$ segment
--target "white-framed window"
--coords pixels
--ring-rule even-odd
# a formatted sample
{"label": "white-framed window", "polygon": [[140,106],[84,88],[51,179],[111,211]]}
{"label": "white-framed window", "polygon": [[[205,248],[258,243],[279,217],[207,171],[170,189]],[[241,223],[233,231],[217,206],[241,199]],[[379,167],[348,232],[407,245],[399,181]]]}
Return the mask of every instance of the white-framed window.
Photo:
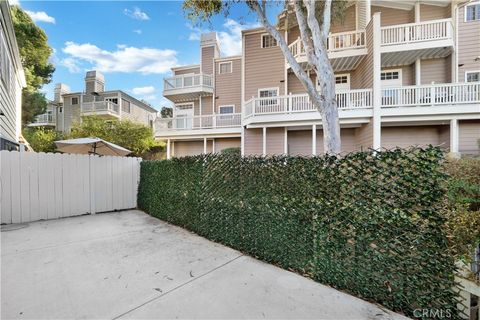
{"label": "white-framed window", "polygon": [[480,70],[476,70],[478,71],[469,71],[465,72],[465,82],[480,82]]}
{"label": "white-framed window", "polygon": [[71,100],[71,104],[74,105],[78,105],[79,102],[78,97],[72,97]]}
{"label": "white-framed window", "polygon": [[480,19],[480,2],[475,2],[465,6],[465,22],[474,21],[479,21]]}
{"label": "white-framed window", "polygon": [[174,124],[175,128],[180,129],[191,129],[194,125],[193,121],[194,113],[194,103],[183,103],[179,104],[175,105],[174,113],[174,117],[175,119]]}
{"label": "white-framed window", "polygon": [[274,47],[278,45],[277,42],[274,37],[269,34],[262,34],[261,37],[261,48],[265,48]]}
{"label": "white-framed window", "polygon": [[131,105],[130,101],[123,99],[122,100],[122,104],[121,109],[122,107],[122,112],[130,113],[131,111]]}
{"label": "white-framed window", "polygon": [[393,88],[402,86],[402,69],[392,69],[390,70],[381,71],[381,81],[382,91],[381,89],[382,95],[382,100],[383,104],[390,105],[396,104],[399,99],[399,90],[389,89],[387,88]]}
{"label": "white-framed window", "polygon": [[381,79],[382,81],[389,80],[401,80],[401,70],[390,70],[386,71],[382,71],[381,74]]}
{"label": "white-framed window", "polygon": [[219,74],[232,73],[232,62],[230,61],[228,62],[220,62],[219,65]]}
{"label": "white-framed window", "polygon": [[105,101],[107,101],[111,102],[115,104],[118,104],[118,98],[105,98]]}
{"label": "white-framed window", "polygon": [[224,106],[219,106],[219,113],[222,114],[233,114],[234,112],[234,105],[222,105]]}
{"label": "white-framed window", "polygon": [[269,97],[274,97],[278,96],[279,88],[277,87],[275,88],[263,88],[258,90],[258,95],[260,98]]}

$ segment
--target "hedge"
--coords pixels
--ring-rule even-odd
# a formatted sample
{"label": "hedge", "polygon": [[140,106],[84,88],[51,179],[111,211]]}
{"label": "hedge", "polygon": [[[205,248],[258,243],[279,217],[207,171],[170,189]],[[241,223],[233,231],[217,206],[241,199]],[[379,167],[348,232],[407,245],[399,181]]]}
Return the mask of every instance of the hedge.
{"label": "hedge", "polygon": [[456,306],[458,298],[454,290],[454,261],[448,250],[448,244],[444,229],[445,220],[440,211],[446,177],[441,169],[443,153],[439,148],[429,147],[377,152],[367,151],[352,153],[340,158],[327,156],[305,158],[285,156],[265,157],[240,157],[233,155],[212,154],[159,161],[142,161],[138,198],[138,206],[150,215],[183,227],[207,238],[227,245],[263,260],[300,273],[328,285],[412,316],[415,309],[429,309],[448,310],[454,317],[458,316]]}

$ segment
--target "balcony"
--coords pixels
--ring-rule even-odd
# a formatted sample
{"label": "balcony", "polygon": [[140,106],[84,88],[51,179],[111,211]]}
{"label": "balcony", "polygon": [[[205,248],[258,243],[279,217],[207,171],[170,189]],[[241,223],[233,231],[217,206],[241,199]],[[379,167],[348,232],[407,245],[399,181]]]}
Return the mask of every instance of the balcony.
{"label": "balcony", "polygon": [[213,96],[213,81],[211,75],[203,74],[189,74],[187,75],[180,75],[164,79],[164,85],[163,96],[175,103],[195,100],[203,96]]}
{"label": "balcony", "polygon": [[[328,55],[331,61],[334,71],[342,71],[355,69],[362,56],[367,54],[365,34],[364,30],[360,31],[353,31],[330,34],[328,38],[327,47]],[[302,40],[299,38],[289,45],[290,51],[298,62],[301,64],[307,64],[307,58]]]}
{"label": "balcony", "polygon": [[43,114],[36,116],[34,122],[33,122],[27,125],[30,127],[34,127],[49,126],[55,127],[56,125],[56,116],[52,113],[47,113]]}
{"label": "balcony", "polygon": [[434,20],[417,23],[412,23],[399,25],[395,25],[381,28],[381,41],[382,67],[391,66],[404,65],[414,63],[416,59],[442,58],[447,56],[452,52],[454,44],[453,37],[453,28],[451,19],[444,19],[440,20]]}
{"label": "balcony", "polygon": [[[262,98],[253,98],[246,102],[244,106],[244,110],[245,124],[249,125],[253,123],[264,122],[305,121],[320,119],[320,115],[307,94],[291,94],[286,96],[282,96]],[[363,118],[364,120],[372,115],[372,89],[361,89],[357,90],[340,91],[336,93],[336,97],[340,118]]]}
{"label": "balcony", "polygon": [[231,134],[235,136],[239,135],[241,131],[241,113],[235,113],[233,114],[217,114],[197,116],[187,117],[182,117],[164,118],[157,120],[155,127],[156,134],[155,135],[160,138],[178,136],[204,135],[213,134]]}
{"label": "balcony", "polygon": [[394,88],[383,88],[381,100],[382,108],[382,116],[409,116],[413,115],[440,116],[450,114],[458,114],[469,115],[478,114],[480,117],[480,82],[472,83],[457,83],[414,86],[409,86]]}
{"label": "balcony", "polygon": [[118,119],[120,116],[119,109],[119,105],[114,103],[110,101],[97,101],[95,102],[83,102],[81,106],[81,111],[82,115],[94,115],[99,116],[103,118],[110,119]]}

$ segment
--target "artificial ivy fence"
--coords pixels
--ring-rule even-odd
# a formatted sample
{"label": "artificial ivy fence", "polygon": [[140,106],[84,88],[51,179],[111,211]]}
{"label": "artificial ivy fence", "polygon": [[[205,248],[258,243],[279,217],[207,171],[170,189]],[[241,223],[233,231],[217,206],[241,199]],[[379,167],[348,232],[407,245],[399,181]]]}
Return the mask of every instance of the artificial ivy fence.
{"label": "artificial ivy fence", "polygon": [[445,222],[440,210],[444,192],[442,186],[446,178],[440,168],[444,153],[438,148],[431,147],[424,149],[395,150],[374,153],[370,151],[352,153],[340,158],[331,156],[311,157],[240,157],[233,155],[202,155],[162,161],[142,161],[138,198],[138,206],[149,214],[264,260],[301,273],[323,283],[412,316],[415,309],[427,309],[449,310],[455,319],[457,296],[454,292],[454,259],[448,254],[447,241],[443,228]]}

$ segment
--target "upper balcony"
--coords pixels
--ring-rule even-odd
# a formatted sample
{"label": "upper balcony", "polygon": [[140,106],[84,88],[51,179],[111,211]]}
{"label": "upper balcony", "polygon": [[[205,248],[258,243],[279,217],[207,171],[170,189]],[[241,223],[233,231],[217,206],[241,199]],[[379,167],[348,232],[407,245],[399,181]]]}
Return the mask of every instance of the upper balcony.
{"label": "upper balcony", "polygon": [[[334,71],[342,71],[355,69],[361,58],[363,56],[367,54],[365,33],[364,29],[359,31],[353,31],[329,34],[327,46],[328,55],[331,61]],[[301,64],[307,63],[307,58],[302,40],[299,38],[289,45],[289,48],[296,60]]]}
{"label": "upper balcony", "polygon": [[404,65],[414,63],[416,59],[439,58],[446,57],[452,52],[454,44],[453,37],[453,27],[451,19],[444,19],[440,20],[434,20],[416,23],[389,26],[381,28],[381,42],[382,66],[387,66]]}
{"label": "upper balcony", "polygon": [[205,74],[187,74],[183,75],[179,75],[164,79],[164,85],[163,96],[176,103],[195,100],[202,96],[210,96],[214,93],[212,76]]}
{"label": "upper balcony", "polygon": [[241,131],[241,113],[234,113],[232,114],[216,114],[197,116],[188,116],[168,118],[164,118],[157,120],[155,132],[155,136],[161,138],[177,136],[207,135],[210,134],[227,134],[239,135]]}
{"label": "upper balcony", "polygon": [[52,113],[45,113],[37,116],[35,118],[34,122],[28,124],[29,127],[40,127],[42,126],[47,127],[56,126],[56,116]]}
{"label": "upper balcony", "polygon": [[120,116],[119,109],[119,105],[114,103],[110,101],[97,101],[93,102],[83,102],[81,105],[81,115],[94,115],[99,116],[103,118],[110,119],[118,119]]}
{"label": "upper balcony", "polygon": [[[425,119],[435,120],[436,118],[449,117],[453,114],[460,115],[480,115],[480,82],[472,83],[439,84],[385,88],[381,89],[381,109],[382,121],[394,121],[401,117],[419,116]],[[252,125],[256,124],[290,122],[295,121],[300,122],[317,121],[321,120],[320,114],[310,100],[307,94],[292,95],[262,98],[253,98],[244,103],[244,125]],[[371,89],[340,91],[335,94],[339,111],[339,118],[341,123],[359,123],[367,121],[373,114],[373,93]]]}

